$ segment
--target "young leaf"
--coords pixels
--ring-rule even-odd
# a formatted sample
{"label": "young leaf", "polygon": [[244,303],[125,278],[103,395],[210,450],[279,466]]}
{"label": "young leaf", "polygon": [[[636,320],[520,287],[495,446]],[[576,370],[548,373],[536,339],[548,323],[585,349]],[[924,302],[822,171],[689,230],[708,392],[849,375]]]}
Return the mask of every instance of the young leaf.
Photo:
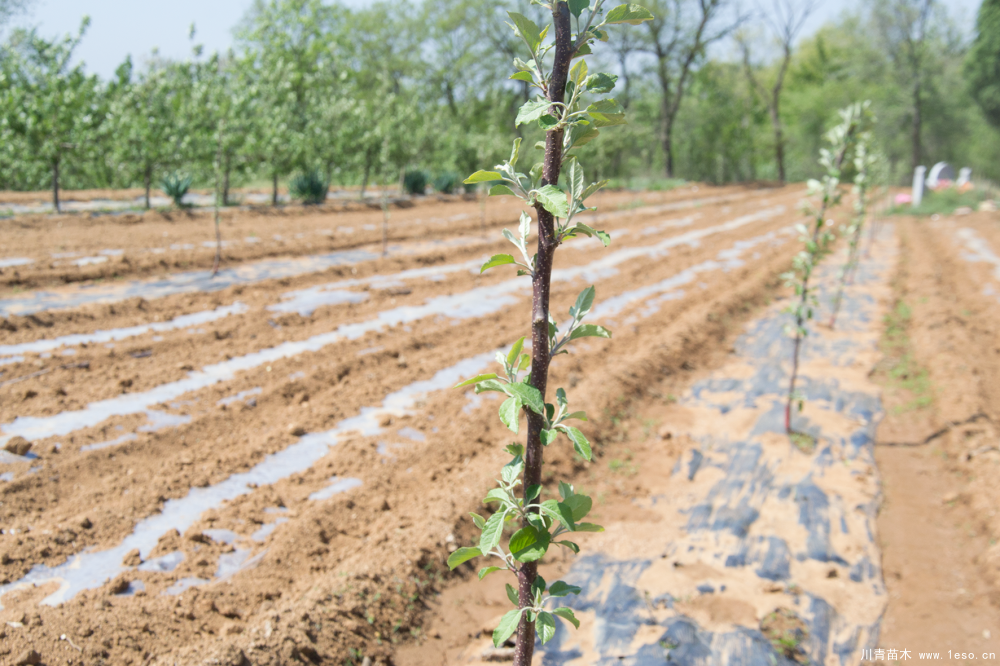
{"label": "young leaf", "polygon": [[551,613],[544,611],[540,611],[535,621],[536,632],[543,645],[554,637],[555,633],[555,621],[554,617]]}
{"label": "young leaf", "polygon": [[517,434],[519,430],[519,419],[521,407],[521,401],[514,397],[510,397],[502,403],[499,409],[499,415],[501,420],[513,433]]}
{"label": "young leaf", "polygon": [[559,488],[560,496],[565,500],[574,495],[574,491],[573,486],[565,482],[559,482]]}
{"label": "young leaf", "polygon": [[591,184],[586,187],[580,199],[585,200],[590,196],[606,185],[608,182],[608,180],[602,180]]}
{"label": "young leaf", "polygon": [[517,360],[522,349],[525,337],[521,337],[518,341],[515,342],[506,358],[507,364],[513,366]]}
{"label": "young leaf", "polygon": [[578,523],[576,531],[585,532],[603,532],[604,528],[598,525],[590,523]]}
{"label": "young leaf", "polygon": [[506,492],[499,488],[492,488],[482,500],[483,504],[498,501],[504,503],[508,502],[508,496]]}
{"label": "young leaf", "polygon": [[541,508],[554,519],[562,523],[565,527],[571,531],[575,531],[574,521],[572,515],[572,509],[569,505],[552,500],[547,500],[541,504]]}
{"label": "young leaf", "polygon": [[527,501],[531,501],[537,498],[540,494],[542,488],[541,484],[533,484],[526,488],[525,496]]}
{"label": "young leaf", "polygon": [[570,308],[569,312],[572,317],[577,320],[581,320],[589,313],[592,308],[595,296],[595,287],[591,285],[580,293],[574,305]]}
{"label": "young leaf", "polygon": [[585,411],[578,411],[565,415],[561,420],[575,419],[584,421],[588,421]]}
{"label": "young leaf", "polygon": [[570,608],[566,607],[561,607],[554,610],[552,614],[556,615],[573,624],[575,628],[579,628],[580,623]]}
{"label": "young leaf", "polygon": [[555,581],[549,588],[549,594],[554,597],[563,597],[569,594],[580,594],[582,588],[572,585],[560,580],[561,581]]}
{"label": "young leaf", "polygon": [[489,196],[508,195],[517,195],[507,186],[502,184],[498,184],[492,186],[489,191]]}
{"label": "young leaf", "polygon": [[545,446],[547,446],[557,439],[559,433],[555,430],[543,429],[540,434],[541,443]]}
{"label": "young leaf", "polygon": [[609,11],[605,19],[605,23],[610,24],[617,24],[626,23],[632,25],[638,25],[645,21],[652,20],[654,17],[647,9],[639,5],[633,4],[623,4]]}
{"label": "young leaf", "polygon": [[536,200],[548,211],[558,218],[567,218],[569,211],[569,205],[565,193],[553,185],[549,184],[539,189],[536,195]]}
{"label": "young leaf", "polygon": [[530,122],[536,121],[547,112],[551,104],[548,100],[539,98],[535,100],[530,100],[520,107],[515,122],[515,126]]}
{"label": "young leaf", "polygon": [[573,126],[571,130],[571,143],[572,147],[576,147],[584,145],[588,143],[600,134],[599,130],[589,124],[585,125],[581,124]]}
{"label": "young leaf", "polygon": [[602,127],[626,124],[624,109],[613,99],[608,98],[594,103],[587,107],[587,113],[593,118],[595,127]]}
{"label": "young leaf", "polygon": [[527,71],[520,71],[511,75],[508,79],[514,80],[518,80],[531,83],[534,79],[531,73]]}
{"label": "young leaf", "polygon": [[519,604],[518,594],[514,587],[508,583],[509,584],[505,584],[506,592],[509,600],[516,606]]}
{"label": "young leaf", "polygon": [[511,264],[516,263],[511,255],[507,254],[494,254],[479,270],[480,275],[484,273],[495,266],[502,266],[505,264]]}
{"label": "young leaf", "polygon": [[519,623],[522,609],[514,609],[505,614],[501,619],[499,624],[493,633],[493,640],[494,646],[498,648],[506,642],[515,632]]}
{"label": "young leaf", "polygon": [[483,381],[493,379],[493,380],[497,379],[497,375],[494,373],[484,374],[478,375],[472,378],[456,384],[453,388],[458,388],[473,384],[476,384]]}
{"label": "young leaf", "polygon": [[508,16],[513,20],[517,31],[524,39],[533,53],[537,50],[542,38],[540,29],[532,20],[516,12],[508,12]]}
{"label": "young leaf", "polygon": [[505,446],[505,451],[514,456],[522,456],[524,452],[524,448],[522,444],[513,443]]}
{"label": "young leaf", "polygon": [[522,140],[520,136],[514,139],[512,147],[512,152],[508,163],[513,170],[518,160],[520,147]]}
{"label": "young leaf", "polygon": [[463,547],[458,549],[449,556],[447,562],[450,570],[454,570],[458,566],[467,561],[480,556],[483,554],[479,548],[469,547]]}
{"label": "young leaf", "polygon": [[486,379],[488,380],[483,380],[476,384],[475,389],[476,394],[489,391],[504,392],[504,384],[495,379]]}
{"label": "young leaf", "polygon": [[[571,69],[569,75],[570,81],[578,85],[587,78],[588,67],[585,60],[579,60]],[[568,90],[566,94],[570,94]]]}
{"label": "young leaf", "polygon": [[556,427],[563,431],[570,438],[574,445],[575,450],[586,460],[591,460],[592,454],[590,443],[580,430],[573,427],[560,424]]}
{"label": "young leaf", "polygon": [[580,166],[577,160],[573,159],[570,163],[569,168],[569,179],[573,198],[578,201],[582,201],[582,195],[584,191],[584,172],[582,166]]}
{"label": "young leaf", "polygon": [[522,240],[527,240],[530,233],[531,217],[526,212],[522,211],[519,220],[519,232]]}
{"label": "young leaf", "polygon": [[556,391],[556,396],[557,402],[562,408],[566,408],[568,405],[568,398],[564,388],[558,388]]}
{"label": "young leaf", "polygon": [[503,180],[500,174],[496,172],[490,171],[479,170],[468,177],[464,182],[464,184],[470,184],[500,180]]}
{"label": "young leaf", "polygon": [[493,550],[499,543],[502,535],[505,517],[507,512],[503,508],[492,515],[486,522],[482,531],[478,550],[480,554],[487,553]]}
{"label": "young leaf", "polygon": [[570,336],[570,340],[573,340],[584,337],[592,337],[611,338],[612,336],[611,332],[600,325],[590,324],[584,324],[573,330]]}
{"label": "young leaf", "polygon": [[579,553],[580,550],[578,545],[573,542],[565,540],[557,541],[552,543],[571,549],[574,553]]}
{"label": "young leaf", "polygon": [[494,566],[490,566],[482,569],[478,572],[478,577],[480,581],[488,575],[494,572],[501,570],[501,567]]}
{"label": "young leaf", "polygon": [[520,456],[516,457],[503,467],[501,471],[501,476],[504,483],[509,485],[514,483],[519,477],[524,468],[524,463]]}
{"label": "young leaf", "polygon": [[472,518],[477,528],[481,530],[483,529],[486,523],[485,519],[475,513],[470,512],[469,514]]}

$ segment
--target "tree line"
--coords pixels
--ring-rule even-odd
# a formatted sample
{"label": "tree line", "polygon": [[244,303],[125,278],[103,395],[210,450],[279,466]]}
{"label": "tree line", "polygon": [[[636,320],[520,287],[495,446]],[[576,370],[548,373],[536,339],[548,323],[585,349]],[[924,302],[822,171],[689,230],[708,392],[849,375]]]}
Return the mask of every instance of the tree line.
{"label": "tree line", "polygon": [[[35,29],[9,30],[0,47],[0,189],[27,190],[70,188],[143,187],[148,195],[167,175],[182,171],[202,186],[220,180],[224,202],[232,185],[268,183],[275,203],[280,183],[298,173],[316,174],[327,183],[366,186],[399,182],[404,171],[422,169],[434,175],[467,174],[482,164],[500,161],[515,135],[532,147],[544,136],[538,129],[510,129],[507,121],[531,95],[512,34],[503,24],[508,9],[536,18],[542,9],[525,0],[443,0],[423,3],[381,2],[359,8],[318,0],[256,0],[237,27],[232,50],[205,54],[192,25],[190,57],[175,61],[152,54],[140,68],[128,58],[107,81],[95,76],[73,57],[90,24],[85,18],[76,34],[50,39]],[[594,60],[620,78],[614,99],[629,113],[630,124],[603,141],[578,148],[582,158],[615,183],[657,186],[678,178],[719,183],[754,180],[799,180],[819,174],[815,157],[824,130],[838,109],[857,99],[870,99],[880,122],[874,134],[897,182],[905,182],[914,165],[944,160],[973,167],[978,175],[999,180],[1000,125],[998,93],[997,0],[984,1],[974,34],[964,34],[939,0],[869,0],[803,39],[800,34],[816,0],[775,0],[748,8],[731,0],[655,0],[646,4],[655,18],[614,43],[594,45]],[[0,24],[26,1],[0,0]],[[457,181],[447,176],[439,181],[447,189]]]}

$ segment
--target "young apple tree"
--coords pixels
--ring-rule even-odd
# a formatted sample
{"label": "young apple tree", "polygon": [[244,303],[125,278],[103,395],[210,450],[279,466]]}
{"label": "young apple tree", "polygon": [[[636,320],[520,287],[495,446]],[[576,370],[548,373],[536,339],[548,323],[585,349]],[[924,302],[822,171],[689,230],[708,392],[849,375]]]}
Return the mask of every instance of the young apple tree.
{"label": "young apple tree", "polygon": [[[532,223],[529,213],[522,212],[517,236],[506,229],[503,234],[515,247],[519,255],[499,254],[487,260],[480,272],[510,263],[531,280],[533,291],[531,315],[530,354],[525,352],[525,336],[514,343],[507,353],[496,354],[503,371],[479,375],[458,385],[474,385],[476,392],[495,391],[507,396],[499,411],[500,419],[513,433],[519,433],[522,411],[527,421],[526,442],[505,447],[513,459],[501,469],[499,485],[483,499],[496,507],[490,518],[472,515],[481,533],[478,545],[458,549],[447,560],[452,569],[476,557],[496,558],[478,572],[480,579],[496,571],[508,571],[516,577],[516,586],[507,585],[508,597],[515,608],[504,615],[492,638],[498,647],[516,633],[515,666],[530,666],[536,634],[544,644],[555,635],[555,616],[579,626],[571,609],[562,606],[547,611],[549,601],[581,590],[560,580],[549,584],[537,574],[538,562],[553,543],[578,553],[579,546],[565,537],[576,531],[602,531],[601,527],[584,521],[593,501],[563,481],[558,487],[558,497],[543,499],[542,475],[543,449],[565,435],[582,458],[591,459],[591,446],[585,435],[570,422],[587,419],[583,412],[570,410],[565,389],[555,390],[555,404],[546,403],[549,364],[553,356],[567,352],[572,341],[586,336],[610,338],[611,333],[599,325],[582,323],[594,304],[594,286],[585,288],[569,311],[570,318],[563,332],[549,309],[551,273],[555,251],[562,243],[582,235],[610,244],[610,236],[575,219],[578,214],[589,209],[585,201],[606,183],[587,183],[583,168],[571,151],[599,136],[601,128],[625,124],[624,110],[613,98],[605,97],[614,88],[617,76],[602,72],[589,73],[586,58],[593,42],[609,39],[608,27],[617,24],[638,25],[653,18],[648,9],[630,3],[605,11],[602,0],[534,1],[551,13],[552,23],[542,28],[523,14],[508,12],[510,26],[527,51],[527,59],[515,58],[513,80],[525,82],[540,93],[521,107],[514,124],[536,123],[545,133],[544,158],[524,173],[517,170],[522,140],[516,139],[509,159],[491,171],[478,171],[465,180],[466,184],[494,181],[490,195],[516,195],[534,210],[537,226],[537,252],[530,252],[527,245]],[[510,523],[516,529],[503,546],[504,528]],[[558,186],[565,165],[564,187]]]}
{"label": "young apple tree", "polygon": [[792,270],[782,275],[787,286],[793,287],[795,291],[794,303],[787,311],[794,316],[794,324],[790,326],[789,332],[793,339],[792,370],[790,376],[785,413],[785,428],[794,443],[802,448],[811,447],[811,438],[806,434],[794,431],[792,427],[792,416],[793,406],[796,402],[800,411],[803,406],[803,398],[796,392],[796,388],[802,343],[808,334],[807,321],[813,318],[816,303],[815,288],[810,282],[814,270],[823,257],[827,255],[834,237],[826,217],[827,210],[839,204],[841,198],[840,183],[843,164],[855,140],[863,116],[869,113],[867,104],[855,103],[840,111],[841,122],[826,133],[825,138],[831,148],[821,148],[819,162],[826,172],[820,181],[812,179],[808,182],[808,195],[820,197],[819,208],[808,207],[808,211],[814,218],[811,230],[803,224],[797,226],[804,247],[793,259]]}

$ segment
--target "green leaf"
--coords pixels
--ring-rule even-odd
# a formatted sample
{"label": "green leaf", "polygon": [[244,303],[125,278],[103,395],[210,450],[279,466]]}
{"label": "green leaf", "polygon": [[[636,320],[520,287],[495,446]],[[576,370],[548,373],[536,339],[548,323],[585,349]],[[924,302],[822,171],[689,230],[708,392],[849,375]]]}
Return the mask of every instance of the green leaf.
{"label": "green leaf", "polygon": [[492,515],[486,522],[481,534],[479,548],[480,554],[492,551],[499,543],[502,536],[505,518],[507,511],[502,509]]}
{"label": "green leaf", "polygon": [[610,99],[601,100],[592,104],[587,108],[587,113],[593,118],[595,127],[602,127],[626,124],[624,109],[614,100]]}
{"label": "green leaf", "polygon": [[652,20],[654,17],[647,9],[639,5],[633,4],[623,4],[609,11],[605,19],[605,23],[610,24],[617,24],[626,23],[632,25],[638,25],[645,21]]}
{"label": "green leaf", "polygon": [[565,193],[553,185],[549,184],[539,189],[536,195],[536,199],[542,206],[556,217],[561,218],[567,218],[569,211],[569,205]]}
{"label": "green leaf", "polygon": [[615,75],[604,73],[597,73],[588,77],[584,82],[587,91],[598,94],[607,94],[615,87],[618,77]]}
{"label": "green leaf", "polygon": [[589,44],[590,43],[584,43],[577,49],[573,56],[573,58],[581,57],[587,55],[592,54],[593,52]]}
{"label": "green leaf", "polygon": [[556,396],[557,402],[562,408],[566,408],[568,405],[568,398],[564,388],[558,388],[556,391]]}
{"label": "green leaf", "polygon": [[574,491],[573,486],[565,482],[559,482],[559,488],[560,496],[565,500],[574,495]]}
{"label": "green leaf", "polygon": [[497,375],[494,373],[484,374],[478,375],[472,378],[456,384],[453,388],[458,388],[473,384],[476,384],[483,381],[493,379],[493,380],[497,379]]}
{"label": "green leaf", "polygon": [[494,566],[490,566],[482,569],[478,572],[478,577],[480,581],[488,575],[494,572],[501,570],[501,567]]}
{"label": "green leaf", "polygon": [[589,6],[590,0],[568,0],[569,8],[571,12],[575,17],[579,18],[583,10],[587,9]]}
{"label": "green leaf", "polygon": [[502,184],[498,184],[491,187],[489,191],[489,196],[506,195],[517,195],[507,186]]}
{"label": "green leaf", "polygon": [[520,476],[524,468],[524,462],[518,455],[502,468],[501,472],[501,476],[504,483],[510,485],[514,483]]}
{"label": "green leaf", "polygon": [[514,124],[518,126],[524,123],[532,122],[537,120],[548,111],[551,104],[548,100],[540,98],[534,100],[530,100],[520,107]]}
{"label": "green leaf", "polygon": [[574,521],[572,515],[572,509],[569,505],[552,500],[547,500],[541,504],[541,508],[554,519],[559,521],[571,531],[574,531]]}
{"label": "green leaf", "polygon": [[551,613],[544,611],[539,612],[535,622],[536,632],[543,645],[554,637],[555,633],[555,621],[554,617]]}
{"label": "green leaf", "polygon": [[484,380],[476,384],[475,390],[476,394],[484,392],[493,391],[504,393],[504,384],[494,378],[493,380]]}
{"label": "green leaf", "polygon": [[493,633],[493,640],[494,646],[498,648],[506,642],[515,632],[519,623],[522,611],[521,609],[514,609],[505,614],[501,619],[499,624]]}
{"label": "green leaf", "polygon": [[554,582],[549,588],[549,594],[554,597],[563,597],[569,594],[579,594],[583,589],[560,580]]}
{"label": "green leaf", "polygon": [[576,543],[566,540],[561,541],[557,541],[552,543],[571,549],[575,553],[579,553],[580,551],[579,547]]}
{"label": "green leaf", "polygon": [[585,200],[607,184],[609,180],[602,180],[591,184],[587,186],[580,198],[581,200]]}
{"label": "green leaf", "polygon": [[578,523],[576,531],[581,532],[603,532],[604,528],[598,525],[590,523]]}
{"label": "green leaf", "polygon": [[524,452],[524,448],[522,444],[513,443],[505,446],[505,451],[514,456],[522,456]]}
{"label": "green leaf", "polygon": [[522,141],[521,136],[514,139],[512,146],[512,150],[510,158],[508,162],[511,168],[513,169],[517,162],[519,157],[520,146]]}
{"label": "green leaf", "polygon": [[479,548],[469,547],[463,547],[458,549],[449,556],[447,562],[450,570],[454,570],[458,566],[465,562],[470,560],[483,554]]}
{"label": "green leaf", "polygon": [[520,400],[514,397],[510,397],[502,403],[499,409],[499,415],[501,420],[513,433],[517,434],[519,430],[519,421],[520,411],[522,406]]}
{"label": "green leaf", "polygon": [[565,415],[561,420],[575,419],[584,421],[588,421],[585,411],[578,411]]}
{"label": "green leaf", "polygon": [[561,607],[554,610],[552,614],[556,615],[573,624],[575,628],[579,629],[580,623],[570,608],[566,607]]}
{"label": "green leaf", "polygon": [[589,124],[585,125],[575,125],[572,129],[572,147],[577,147],[585,145],[600,134],[599,130]]}
{"label": "green leaf", "polygon": [[591,285],[580,293],[574,305],[570,308],[569,312],[572,317],[577,320],[581,320],[589,313],[592,308],[595,297],[595,287]]}
{"label": "green leaf", "polygon": [[522,349],[525,337],[521,337],[518,341],[515,342],[506,358],[507,364],[511,366],[514,366]]}
{"label": "green leaf", "polygon": [[554,430],[544,429],[540,432],[541,443],[545,446],[547,446],[558,438],[558,431]]}
{"label": "green leaf", "polygon": [[529,502],[535,499],[539,496],[542,489],[541,484],[532,484],[526,488],[525,497]]}
{"label": "green leaf", "polygon": [[590,511],[592,507],[592,500],[589,496],[574,494],[563,498],[563,503],[571,509],[573,522],[578,521],[585,517]]}
{"label": "green leaf", "polygon": [[496,501],[504,503],[508,503],[508,496],[506,492],[499,488],[494,488],[489,491],[482,501],[484,504]]}
{"label": "green leaf", "polygon": [[571,426],[561,424],[556,427],[563,431],[570,438],[574,445],[575,450],[586,460],[591,460],[592,454],[590,443],[580,430]]}
{"label": "green leaf", "polygon": [[547,586],[546,582],[541,575],[536,575],[535,580],[532,582],[530,587],[532,594],[536,601],[536,603],[540,603],[542,593],[543,595]]}
{"label": "green leaf", "polygon": [[584,189],[584,172],[582,167],[575,158],[570,163],[568,172],[571,191],[575,200],[582,201],[582,196]]}
{"label": "green leaf", "polygon": [[529,525],[517,531],[511,538],[509,545],[510,552],[518,561],[525,562],[536,561],[544,556],[550,541],[550,536],[548,532]]}
{"label": "green leaf", "polygon": [[517,263],[511,254],[498,254],[492,256],[481,268],[481,274],[493,267],[509,264]]}
{"label": "green leaf", "polygon": [[538,120],[538,127],[544,131],[549,131],[556,128],[559,123],[559,119],[550,114],[546,113],[541,116]]}
{"label": "green leaf", "polygon": [[509,600],[516,606],[519,604],[519,600],[517,592],[511,584],[507,583],[505,586],[507,595]]}
{"label": "green leaf", "polygon": [[477,528],[481,530],[483,529],[486,523],[485,519],[475,513],[470,512],[469,514],[472,518]]}
{"label": "green leaf", "polygon": [[[576,84],[581,83],[587,76],[588,68],[585,60],[581,60],[572,67],[569,74],[569,79]],[[569,96],[569,91],[566,92]]]}
{"label": "green leaf", "polygon": [[584,324],[573,330],[570,336],[570,340],[586,337],[612,338],[611,332],[602,326],[593,324]]}
{"label": "green leaf", "polygon": [[526,384],[520,383],[504,384],[504,392],[512,398],[517,399],[520,405],[526,406],[537,414],[544,414],[544,403],[540,392],[535,388]]}
{"label": "green leaf", "polygon": [[531,73],[527,71],[520,71],[511,75],[508,79],[524,81],[530,83],[534,80]]}
{"label": "green leaf", "polygon": [[496,172],[490,171],[479,170],[468,177],[464,182],[464,184],[470,184],[500,180],[503,180],[500,174]]}
{"label": "green leaf", "polygon": [[542,39],[540,29],[533,21],[519,13],[513,12],[508,12],[508,16],[513,20],[516,30],[525,40],[533,53],[536,51]]}

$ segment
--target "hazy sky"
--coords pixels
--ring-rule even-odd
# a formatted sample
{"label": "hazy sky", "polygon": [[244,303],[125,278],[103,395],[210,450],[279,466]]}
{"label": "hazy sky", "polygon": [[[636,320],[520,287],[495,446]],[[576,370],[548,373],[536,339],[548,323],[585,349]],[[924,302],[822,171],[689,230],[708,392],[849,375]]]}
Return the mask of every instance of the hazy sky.
{"label": "hazy sky", "polygon": [[[204,44],[206,52],[223,51],[232,45],[232,30],[252,2],[247,0],[36,0],[32,12],[14,24],[39,26],[42,34],[48,37],[76,32],[84,15],[91,16],[91,25],[77,52],[77,58],[85,62],[88,70],[106,78],[111,76],[127,54],[131,54],[136,65],[141,65],[154,48],[158,48],[161,55],[170,58],[183,58],[190,55],[192,44],[188,37],[191,24],[196,24],[195,43]],[[824,0],[806,27],[811,32],[843,11],[857,6],[859,0]],[[944,0],[963,27],[971,27],[980,0]],[[363,6],[365,0],[353,0],[347,4]]]}

